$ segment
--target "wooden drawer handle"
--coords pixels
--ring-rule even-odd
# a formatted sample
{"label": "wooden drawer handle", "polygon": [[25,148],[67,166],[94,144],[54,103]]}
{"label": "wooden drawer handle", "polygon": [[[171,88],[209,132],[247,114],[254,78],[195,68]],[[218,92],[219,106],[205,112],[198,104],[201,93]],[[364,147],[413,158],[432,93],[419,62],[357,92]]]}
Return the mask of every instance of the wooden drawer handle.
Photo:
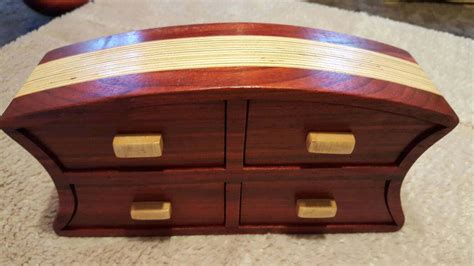
{"label": "wooden drawer handle", "polygon": [[350,154],[353,152],[355,145],[355,136],[351,133],[325,132],[311,132],[307,134],[306,143],[308,153],[331,154]]}
{"label": "wooden drawer handle", "polygon": [[335,217],[337,212],[337,208],[336,201],[331,199],[298,199],[297,202],[297,216],[300,218],[330,218]]}
{"label": "wooden drawer handle", "polygon": [[171,202],[134,202],[131,207],[130,215],[133,220],[167,220],[171,218]]}
{"label": "wooden drawer handle", "polygon": [[113,142],[113,148],[116,158],[143,158],[158,157],[162,156],[163,148],[163,140],[161,134],[148,134],[146,135],[118,135],[114,137]]}

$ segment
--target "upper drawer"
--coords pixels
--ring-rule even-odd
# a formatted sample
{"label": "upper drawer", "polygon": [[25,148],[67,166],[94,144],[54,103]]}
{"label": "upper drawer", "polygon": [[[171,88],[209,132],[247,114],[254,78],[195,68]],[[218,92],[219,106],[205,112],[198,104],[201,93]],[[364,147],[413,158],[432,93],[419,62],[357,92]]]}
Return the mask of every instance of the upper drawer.
{"label": "upper drawer", "polygon": [[[393,164],[416,137],[432,126],[432,124],[408,117],[379,111],[342,105],[302,102],[254,101],[249,101],[249,107],[245,159],[246,165],[303,165],[332,164],[356,165],[365,164]],[[326,145],[335,146],[334,152],[326,150],[321,153],[312,153],[307,145],[307,137],[310,132],[346,134],[349,138],[322,138],[318,144],[324,147]]]}
{"label": "upper drawer", "polygon": [[[74,169],[144,167],[156,167],[160,168],[173,167],[196,167],[219,166],[224,164],[225,102],[212,102],[210,103],[170,105],[146,105],[122,109],[118,114],[107,110],[106,106],[101,106],[100,110],[87,112],[83,114],[66,114],[73,119],[27,129],[44,145],[53,152],[61,163],[68,169]],[[114,151],[113,142],[115,136],[124,134],[140,135],[155,134],[161,134],[163,151],[161,157],[139,158],[119,158]]]}

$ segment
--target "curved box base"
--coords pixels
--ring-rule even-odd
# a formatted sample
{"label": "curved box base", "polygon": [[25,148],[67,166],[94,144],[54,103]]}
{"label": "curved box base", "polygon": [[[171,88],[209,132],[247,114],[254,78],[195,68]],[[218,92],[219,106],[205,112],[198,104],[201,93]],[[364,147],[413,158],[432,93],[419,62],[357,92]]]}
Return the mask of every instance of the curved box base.
{"label": "curved box base", "polygon": [[[200,184],[156,185],[143,187],[125,186],[110,187],[72,186],[70,191],[62,191],[59,200],[59,210],[54,225],[56,233],[63,236],[121,236],[223,234],[251,234],[274,233],[307,234],[319,233],[395,232],[401,228],[404,220],[399,197],[401,181],[356,180],[357,182],[346,180],[342,182],[327,180],[301,183],[290,181],[280,181],[267,188],[274,193],[265,193],[260,189],[265,187],[266,182],[248,182],[248,185],[215,183]],[[334,218],[324,219],[301,219],[297,217],[292,205],[286,197],[293,194],[302,196],[298,187],[309,183],[310,191],[321,190],[322,185],[327,187],[322,190],[331,191],[335,199],[339,203],[338,212]],[[135,221],[130,218],[130,206],[133,200],[164,199],[172,201],[172,219],[161,221]],[[238,212],[226,211],[224,203],[229,207],[240,206]],[[80,204],[75,204],[68,195],[75,195]],[[311,183],[318,184],[319,189],[311,188]],[[258,195],[262,195],[266,201],[260,201]],[[226,198],[224,198],[224,186],[228,187],[226,191]],[[231,224],[236,217],[238,224]],[[350,192],[346,190],[355,185]],[[269,205],[262,209],[262,205]],[[250,190],[244,187],[249,186]]]}

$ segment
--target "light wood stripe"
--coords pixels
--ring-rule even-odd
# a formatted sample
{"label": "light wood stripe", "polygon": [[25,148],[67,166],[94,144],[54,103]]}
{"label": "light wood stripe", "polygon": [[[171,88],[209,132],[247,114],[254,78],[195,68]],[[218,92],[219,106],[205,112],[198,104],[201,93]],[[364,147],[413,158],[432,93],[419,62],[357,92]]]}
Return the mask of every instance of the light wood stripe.
{"label": "light wood stripe", "polygon": [[421,68],[416,64],[393,56],[353,47],[304,39],[268,36],[242,35],[232,35],[230,36],[217,36],[184,38],[152,41],[110,48],[71,56],[44,63],[36,67],[27,81],[17,94],[16,97],[77,83],[118,76],[160,71],[223,67],[277,67],[318,70],[334,72],[366,77],[392,82],[439,94],[437,90]]}

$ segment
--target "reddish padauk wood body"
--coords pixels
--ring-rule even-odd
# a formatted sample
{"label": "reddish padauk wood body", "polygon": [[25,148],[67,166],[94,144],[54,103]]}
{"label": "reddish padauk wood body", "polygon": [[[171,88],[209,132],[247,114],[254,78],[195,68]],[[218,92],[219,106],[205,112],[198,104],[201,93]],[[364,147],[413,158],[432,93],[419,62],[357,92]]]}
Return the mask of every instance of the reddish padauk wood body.
{"label": "reddish padauk wood body", "polygon": [[[58,234],[69,236],[110,236],[251,233],[311,233],[396,231],[403,225],[404,219],[400,201],[400,188],[407,171],[422,153],[456,126],[458,119],[445,99],[436,93],[381,79],[332,71],[286,67],[269,67],[252,65],[168,70],[113,76],[69,84],[16,97],[1,117],[0,127],[39,160],[51,176],[58,190],[60,208],[53,228]],[[131,32],[80,43],[51,51],[40,61],[40,66],[77,55],[98,52],[153,41],[197,37],[240,35],[296,38],[367,50],[412,63],[416,61],[406,52],[395,47],[356,37],[314,29],[268,24],[233,23],[182,26]],[[163,157],[157,158],[117,158],[112,148],[112,140],[116,134],[141,134],[161,133],[164,141]],[[307,153],[304,139],[309,131],[328,132],[352,132],[356,139],[355,151],[351,155],[317,154]],[[303,219],[296,216],[295,201],[302,198],[334,198],[339,205],[336,217],[321,219]],[[129,214],[131,204],[137,201],[170,201],[173,207],[172,219],[164,221],[133,221]]]}

